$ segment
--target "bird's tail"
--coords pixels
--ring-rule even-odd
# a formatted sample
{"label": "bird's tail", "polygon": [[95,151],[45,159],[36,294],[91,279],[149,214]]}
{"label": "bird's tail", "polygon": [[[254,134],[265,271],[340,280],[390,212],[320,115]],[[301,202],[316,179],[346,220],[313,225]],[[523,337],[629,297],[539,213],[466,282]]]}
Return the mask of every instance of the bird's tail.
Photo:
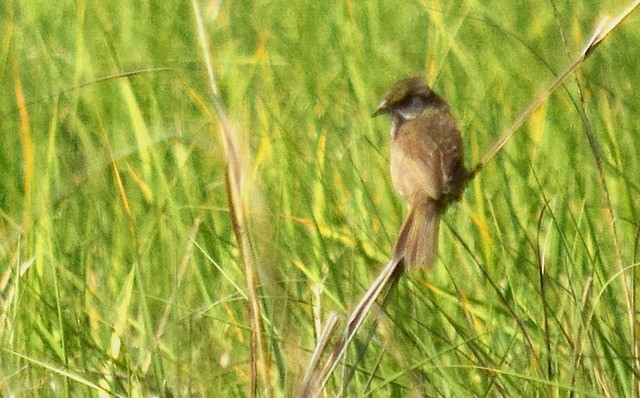
{"label": "bird's tail", "polygon": [[432,200],[426,200],[414,200],[412,204],[407,217],[396,241],[393,253],[393,259],[397,260],[404,256],[405,263],[408,268],[417,267],[428,269],[434,264],[437,255],[440,215],[436,202]]}

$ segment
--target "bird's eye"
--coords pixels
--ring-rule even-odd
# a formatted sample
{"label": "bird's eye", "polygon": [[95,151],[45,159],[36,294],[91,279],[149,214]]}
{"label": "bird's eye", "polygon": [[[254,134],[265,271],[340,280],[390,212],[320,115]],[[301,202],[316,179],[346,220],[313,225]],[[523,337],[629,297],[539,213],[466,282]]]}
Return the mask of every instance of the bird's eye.
{"label": "bird's eye", "polygon": [[408,95],[400,100],[397,104],[398,107],[411,108],[420,107],[424,105],[424,103],[423,99],[418,96],[412,95]]}
{"label": "bird's eye", "polygon": [[414,107],[419,108],[423,108],[427,105],[426,104],[425,100],[421,97],[417,96],[413,96],[411,99],[411,106]]}
{"label": "bird's eye", "polygon": [[395,106],[398,112],[406,118],[412,118],[416,116],[421,113],[424,109],[426,105],[423,99],[418,96],[408,96],[404,98]]}

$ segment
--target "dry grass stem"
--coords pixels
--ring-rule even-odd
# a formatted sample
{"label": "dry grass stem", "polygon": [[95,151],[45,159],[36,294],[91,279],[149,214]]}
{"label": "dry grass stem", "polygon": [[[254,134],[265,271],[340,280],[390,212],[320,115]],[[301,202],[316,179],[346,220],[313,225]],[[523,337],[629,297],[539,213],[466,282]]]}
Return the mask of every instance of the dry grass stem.
{"label": "dry grass stem", "polygon": [[249,171],[243,149],[245,145],[239,141],[239,136],[235,133],[220,94],[211,59],[211,51],[205,30],[199,6],[196,0],[191,0],[197,25],[198,34],[209,78],[213,104],[218,118],[226,165],[225,181],[232,223],[246,278],[249,316],[251,327],[251,372],[250,395],[254,398],[257,394],[259,378],[268,396],[272,396],[270,355],[267,348],[264,334],[263,315],[262,307],[259,301],[259,278],[249,240],[245,194],[245,183],[248,179]]}

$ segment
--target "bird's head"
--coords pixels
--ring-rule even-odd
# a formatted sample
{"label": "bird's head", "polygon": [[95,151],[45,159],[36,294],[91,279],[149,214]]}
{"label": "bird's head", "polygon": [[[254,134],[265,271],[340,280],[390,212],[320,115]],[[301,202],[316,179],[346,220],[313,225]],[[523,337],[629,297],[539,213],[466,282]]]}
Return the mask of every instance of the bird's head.
{"label": "bird's head", "polygon": [[427,108],[431,106],[446,106],[445,101],[435,93],[426,85],[421,77],[413,77],[401,80],[391,87],[385,95],[381,103],[372,115],[374,117],[383,114],[388,114],[394,117],[409,120],[414,118],[419,115]]}

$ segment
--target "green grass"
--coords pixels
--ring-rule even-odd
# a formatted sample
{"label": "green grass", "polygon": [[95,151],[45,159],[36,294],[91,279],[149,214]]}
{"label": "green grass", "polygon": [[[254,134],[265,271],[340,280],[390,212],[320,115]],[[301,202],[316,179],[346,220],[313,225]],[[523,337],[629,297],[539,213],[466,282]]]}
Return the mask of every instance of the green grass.
{"label": "green grass", "polygon": [[[246,278],[232,227],[224,178],[225,162],[191,2],[43,2],[9,0],[0,4],[0,343],[0,396],[149,396],[249,396],[251,350]],[[276,1],[201,3],[224,102],[247,156],[246,205],[254,261],[257,266],[270,373],[258,379],[258,396],[291,396],[299,385],[321,326],[332,311],[346,316],[386,261],[405,210],[388,176],[388,120],[368,118],[388,86],[401,77],[422,72],[458,114],[471,166],[584,44],[603,15],[620,13],[628,2],[558,2],[555,16],[551,2],[332,2]],[[640,176],[640,102],[638,98],[639,18],[636,12],[607,39],[566,85],[558,89],[466,190],[462,204],[453,206],[442,221],[439,260],[430,274],[405,276],[363,355],[371,323],[362,330],[327,386],[327,396],[424,396],[467,397],[630,396],[638,392],[637,312]]]}

